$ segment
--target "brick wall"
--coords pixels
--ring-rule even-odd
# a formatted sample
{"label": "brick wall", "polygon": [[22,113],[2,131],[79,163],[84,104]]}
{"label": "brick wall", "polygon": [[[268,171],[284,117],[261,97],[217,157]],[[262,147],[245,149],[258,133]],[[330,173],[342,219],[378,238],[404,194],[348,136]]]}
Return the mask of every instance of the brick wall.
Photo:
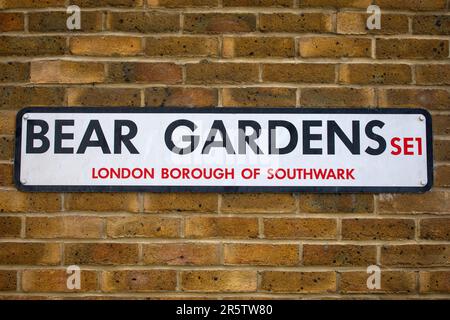
{"label": "brick wall", "polygon": [[[449,62],[450,0],[77,0],[0,0],[0,298],[120,297],[147,298],[221,298],[240,297],[277,298],[328,297],[337,298],[450,297],[450,66]],[[425,194],[271,194],[23,193],[16,191],[12,181],[15,114],[21,107],[30,106],[58,106],[213,107],[239,106],[254,107],[424,107],[432,113],[434,122],[435,168],[435,187]],[[69,3],[82,6],[82,31],[66,30],[66,7]],[[381,30],[366,30],[366,8],[373,2],[383,9]],[[79,265],[82,270],[81,290],[73,292],[66,288],[66,265]],[[375,263],[383,271],[381,290],[368,290],[366,268]]]}

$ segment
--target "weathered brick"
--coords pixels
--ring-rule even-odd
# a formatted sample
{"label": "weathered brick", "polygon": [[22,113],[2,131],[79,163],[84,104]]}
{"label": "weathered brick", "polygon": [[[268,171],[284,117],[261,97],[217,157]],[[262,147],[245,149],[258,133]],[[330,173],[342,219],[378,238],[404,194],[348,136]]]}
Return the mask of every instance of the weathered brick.
{"label": "weathered brick", "polygon": [[258,64],[238,63],[215,63],[204,62],[196,64],[186,64],[186,82],[189,84],[211,84],[234,83],[256,83],[259,79],[259,71]]}
{"label": "weathered brick", "polygon": [[368,194],[306,194],[300,196],[299,204],[300,208],[300,212],[315,213],[369,213],[374,211],[374,200],[372,195]]}
{"label": "weathered brick", "polygon": [[17,217],[0,216],[0,238],[11,238],[20,237],[21,233],[21,218]]}
{"label": "weathered brick", "polygon": [[68,106],[108,106],[135,107],[140,106],[141,102],[140,93],[139,89],[117,88],[81,88],[67,88],[68,102]]}
{"label": "weathered brick", "polygon": [[147,88],[145,91],[145,105],[152,107],[215,107],[218,103],[218,90],[213,88],[187,87],[163,87],[165,88],[157,87],[152,88]]}
{"label": "weathered brick", "polygon": [[0,87],[0,108],[5,109],[19,109],[25,106],[60,106],[64,104],[64,88],[58,87],[25,87],[7,86],[5,87]]}
{"label": "weathered brick", "polygon": [[95,83],[104,81],[105,76],[104,73],[104,65],[101,63],[91,63],[71,61],[61,61],[55,60],[53,61],[35,61],[31,63],[30,78],[31,82],[38,83]]}
{"label": "weathered brick", "polygon": [[412,26],[414,34],[425,34],[446,35],[450,35],[450,15],[435,15],[431,16],[425,15],[412,16]]}
{"label": "weathered brick", "polygon": [[421,194],[383,194],[378,196],[378,209],[380,213],[431,213],[429,212],[438,213],[450,213],[450,208],[449,193],[444,191],[434,191]]}
{"label": "weathered brick", "polygon": [[387,14],[381,14],[381,29],[375,29],[371,30],[367,28],[367,20],[370,15],[371,14],[355,12],[337,12],[337,32],[341,34],[405,34],[409,33],[409,23],[407,15]]}
{"label": "weathered brick", "polygon": [[446,64],[434,64],[430,65],[416,65],[415,68],[416,83],[426,85],[450,85],[450,65]]}
{"label": "weathered brick", "polygon": [[209,33],[213,34],[250,32],[256,31],[256,15],[252,14],[218,13],[189,13],[184,15],[184,24],[183,31],[191,33]]}
{"label": "weathered brick", "polygon": [[167,243],[163,244],[147,244],[143,246],[143,260],[144,264],[153,265],[216,265],[220,263],[219,249],[217,245],[213,244],[180,243]]}
{"label": "weathered brick", "polygon": [[42,238],[46,239],[61,238],[101,238],[102,234],[103,224],[102,219],[97,217],[81,216],[67,216],[63,217],[26,217],[26,238]]}
{"label": "weathered brick", "polygon": [[145,54],[148,56],[155,56],[168,57],[172,56],[177,57],[217,57],[219,49],[219,42],[217,37],[186,37],[174,36],[172,37],[154,37],[146,38],[146,43]]}
{"label": "weathered brick", "polygon": [[342,222],[342,238],[346,240],[403,240],[414,239],[415,235],[415,222],[411,219],[344,219]]}
{"label": "weathered brick", "polygon": [[375,96],[374,90],[369,88],[354,88],[340,87],[338,88],[307,88],[301,89],[301,94],[300,105],[306,107],[357,107],[357,108],[374,106]]}
{"label": "weathered brick", "polygon": [[102,290],[108,292],[141,292],[164,291],[174,291],[176,288],[176,272],[171,270],[119,270],[115,271],[107,271],[103,272],[102,281]]}
{"label": "weathered brick", "polygon": [[190,238],[256,238],[258,235],[258,222],[256,218],[226,217],[206,217],[198,216],[196,217],[188,217],[185,221],[185,237]]}
{"label": "weathered brick", "polygon": [[171,8],[188,7],[217,7],[218,5],[218,0],[146,0],[149,7],[167,7]]}
{"label": "weathered brick", "polygon": [[450,241],[450,219],[446,218],[437,218],[435,219],[422,219],[420,222],[420,238],[427,240],[435,240]]}
{"label": "weathered brick", "polygon": [[0,135],[13,135],[15,131],[15,127],[16,113],[18,113],[14,110],[0,110]]}
{"label": "weathered brick", "polygon": [[68,275],[65,269],[53,269],[51,270],[24,270],[22,274],[22,287],[25,292],[65,292],[85,292],[97,290],[97,274],[95,271],[81,270],[80,275],[80,289],[67,289],[67,283]]}
{"label": "weathered brick", "polygon": [[114,265],[137,264],[138,260],[138,244],[118,243],[70,243],[65,244],[64,253],[64,260],[66,264],[87,265]]}
{"label": "weathered brick", "polygon": [[108,79],[110,82],[129,83],[150,83],[173,84],[180,83],[182,80],[182,73],[181,66],[173,63],[136,63],[130,62],[128,63],[113,63],[109,65],[109,70]]}
{"label": "weathered brick", "polygon": [[17,286],[17,271],[4,270],[0,270],[0,291],[15,291]]}
{"label": "weathered brick", "polygon": [[66,51],[66,38],[57,36],[53,37],[49,36],[25,36],[21,37],[7,36],[0,36],[0,56],[38,56],[59,55],[63,55]]}
{"label": "weathered brick", "polygon": [[224,244],[224,264],[229,265],[254,265],[277,266],[293,266],[299,264],[299,245],[285,245],[253,244]]}
{"label": "weathered brick", "polygon": [[378,89],[378,105],[381,107],[401,107],[424,108],[431,110],[448,110],[450,103],[450,92],[443,89]]}
{"label": "weathered brick", "polygon": [[358,8],[365,9],[373,2],[370,0],[301,0],[299,4],[301,8],[302,7],[323,7],[328,8],[326,7],[341,8]]}
{"label": "weathered brick", "polygon": [[303,264],[307,266],[334,266],[338,267],[349,266],[366,266],[375,264],[376,260],[376,246],[339,245],[303,245]]}
{"label": "weathered brick", "polygon": [[106,7],[110,6],[115,7],[142,7],[143,3],[144,0],[71,0],[71,3],[77,5],[81,7]]}
{"label": "weathered brick", "polygon": [[371,57],[371,48],[372,44],[370,39],[364,38],[340,37],[306,37],[299,40],[299,52],[301,57],[310,58],[338,58],[351,57],[355,58],[360,57]]}
{"label": "weathered brick", "polygon": [[164,218],[144,216],[133,216],[131,217],[115,217],[107,219],[107,236],[114,238],[135,238],[139,237],[154,238],[174,238],[179,236],[181,220],[177,218]]}
{"label": "weathered brick", "polygon": [[[29,13],[29,20],[28,27],[30,32],[67,32],[72,31],[67,28],[67,20],[69,16],[65,11],[59,12],[53,11],[51,12],[35,12]],[[102,31],[102,12],[82,12],[81,17],[80,26],[82,28],[75,30],[78,32],[93,32]]]}
{"label": "weathered brick", "polygon": [[376,57],[380,59],[444,59],[448,57],[449,53],[449,45],[448,41],[432,39],[376,39]]}
{"label": "weathered brick", "polygon": [[282,64],[267,64],[263,65],[262,77],[263,81],[272,82],[299,83],[335,83],[335,64],[313,64],[309,63],[291,64],[284,63]]}
{"label": "weathered brick", "polygon": [[369,289],[367,286],[367,280],[370,275],[365,272],[342,272],[340,275],[340,283],[339,288],[341,293],[401,293],[410,294],[416,292],[416,272],[383,271],[381,271],[381,282],[380,289]]}
{"label": "weathered brick", "polygon": [[385,10],[394,9],[405,10],[422,11],[446,9],[446,0],[410,0],[406,2],[402,0],[375,0],[375,4],[379,6]]}
{"label": "weathered brick", "polygon": [[183,291],[210,292],[254,292],[257,288],[257,275],[256,271],[245,271],[223,270],[207,270],[203,271],[184,271],[181,273],[182,289]]}
{"label": "weathered brick", "polygon": [[297,272],[291,271],[287,272],[277,271],[265,271],[261,273],[261,290],[276,293],[330,293],[336,291],[336,276],[334,272]]}
{"label": "weathered brick", "polygon": [[294,196],[291,194],[273,194],[267,193],[263,194],[226,194],[222,195],[222,199],[221,212],[226,213],[287,213],[296,211],[296,202]]}
{"label": "weathered brick", "polygon": [[24,15],[21,13],[17,13],[1,12],[0,15],[0,32],[4,32],[23,31],[24,29]]}
{"label": "weathered brick", "polygon": [[226,88],[222,89],[223,103],[224,107],[294,107],[296,104],[296,89],[289,88],[251,87],[246,88]]}
{"label": "weathered brick", "polygon": [[0,265],[54,265],[59,264],[61,259],[60,254],[60,245],[56,243],[24,243],[2,242],[0,245]]}
{"label": "weathered brick", "polygon": [[10,136],[0,136],[0,160],[12,160],[14,157],[14,137]]}
{"label": "weathered brick", "polygon": [[450,140],[435,140],[433,144],[434,158],[435,161],[450,161]]}
{"label": "weathered brick", "polygon": [[27,8],[35,8],[56,7],[61,7],[65,6],[65,0],[48,0],[44,1],[28,0],[3,0],[1,1],[0,2],[0,8],[3,9]]}
{"label": "weathered brick", "polygon": [[70,193],[65,196],[65,209],[71,211],[122,211],[137,212],[139,208],[137,194],[131,193]]}
{"label": "weathered brick", "polygon": [[280,32],[301,33],[314,32],[321,33],[332,32],[332,17],[330,14],[318,13],[302,13],[298,14],[286,13],[279,13],[275,14],[260,14],[260,21],[259,25],[262,32]]}
{"label": "weathered brick", "polygon": [[223,6],[226,7],[292,7],[293,5],[293,1],[291,0],[223,0]]}
{"label": "weathered brick", "polygon": [[450,271],[421,271],[419,275],[420,283],[420,293],[442,293],[447,294],[450,290]]}
{"label": "weathered brick", "polygon": [[142,43],[141,39],[137,37],[117,36],[75,36],[70,39],[70,50],[72,54],[84,56],[135,56],[142,53]]}
{"label": "weathered brick", "polygon": [[146,193],[144,199],[144,211],[149,212],[217,212],[218,200],[216,194],[206,193]]}
{"label": "weathered brick", "polygon": [[336,220],[332,219],[300,218],[269,218],[263,219],[264,227],[264,237],[270,239],[335,239],[337,235],[337,225]]}
{"label": "weathered brick", "polygon": [[223,42],[223,57],[228,58],[236,58],[240,57],[253,58],[287,58],[294,57],[295,53],[294,44],[294,39],[287,37],[224,37]]}
{"label": "weathered brick", "polygon": [[412,74],[410,66],[405,64],[393,65],[395,64],[346,64],[340,65],[339,78],[339,82],[346,84],[381,84],[385,85],[392,84],[410,84],[412,81]]}
{"label": "weathered brick", "polygon": [[397,245],[383,246],[381,249],[381,264],[384,266],[409,266],[407,267],[416,266],[416,267],[423,266],[446,266],[450,265],[450,245],[417,245]]}
{"label": "weathered brick", "polygon": [[26,193],[10,190],[12,191],[0,191],[0,212],[10,213],[23,212],[57,212],[61,210],[61,198],[60,194],[52,193]]}
{"label": "weathered brick", "polygon": [[15,82],[26,82],[29,78],[29,70],[30,68],[29,63],[9,62],[7,63],[0,63],[0,83]]}
{"label": "weathered brick", "polygon": [[107,29],[113,31],[149,33],[177,32],[180,28],[180,18],[178,13],[147,12],[108,12],[107,21]]}
{"label": "weathered brick", "polygon": [[434,185],[437,187],[450,187],[450,166],[444,165],[440,165],[442,166],[437,166],[435,169],[435,178]]}
{"label": "weathered brick", "polygon": [[13,186],[14,183],[13,178],[13,167],[11,164],[7,164],[3,163],[1,164],[0,165],[0,186]]}

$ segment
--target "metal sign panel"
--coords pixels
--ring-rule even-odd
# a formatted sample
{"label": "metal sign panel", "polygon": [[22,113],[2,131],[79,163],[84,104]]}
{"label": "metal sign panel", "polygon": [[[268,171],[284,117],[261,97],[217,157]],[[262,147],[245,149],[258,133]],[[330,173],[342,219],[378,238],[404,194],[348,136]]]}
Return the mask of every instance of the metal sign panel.
{"label": "metal sign panel", "polygon": [[430,189],[433,181],[431,116],[427,111],[419,109],[335,109],[213,108],[209,109],[181,108],[27,108],[20,111],[17,117],[15,179],[19,189],[25,191],[75,192],[84,191],[146,191],[159,192],[182,191],[205,192],[422,192]]}

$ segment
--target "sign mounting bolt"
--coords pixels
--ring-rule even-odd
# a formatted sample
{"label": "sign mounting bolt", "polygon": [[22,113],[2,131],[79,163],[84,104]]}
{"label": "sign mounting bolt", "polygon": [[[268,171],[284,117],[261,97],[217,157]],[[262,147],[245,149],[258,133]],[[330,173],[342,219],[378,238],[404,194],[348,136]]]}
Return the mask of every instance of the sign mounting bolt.
{"label": "sign mounting bolt", "polygon": [[420,115],[419,118],[419,120],[423,122],[425,119],[426,118],[422,115]]}
{"label": "sign mounting bolt", "polygon": [[21,182],[24,186],[25,185],[27,184],[27,180],[21,180]]}
{"label": "sign mounting bolt", "polygon": [[420,183],[423,187],[424,186],[426,185],[426,182],[423,180],[421,180]]}
{"label": "sign mounting bolt", "polygon": [[24,120],[28,120],[29,118],[29,114],[25,114],[23,117]]}

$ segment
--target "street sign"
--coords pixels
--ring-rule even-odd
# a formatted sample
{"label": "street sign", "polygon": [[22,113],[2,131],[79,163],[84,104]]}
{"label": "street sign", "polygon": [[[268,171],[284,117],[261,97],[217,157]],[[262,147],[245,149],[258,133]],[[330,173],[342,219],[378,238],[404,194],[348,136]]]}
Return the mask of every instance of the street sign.
{"label": "street sign", "polygon": [[427,111],[419,109],[384,109],[220,108],[36,108],[21,109],[17,117],[15,179],[19,189],[25,191],[73,192],[108,191],[133,191],[166,192],[170,191],[219,192],[423,192],[431,188],[433,180],[432,138],[431,117]]}

